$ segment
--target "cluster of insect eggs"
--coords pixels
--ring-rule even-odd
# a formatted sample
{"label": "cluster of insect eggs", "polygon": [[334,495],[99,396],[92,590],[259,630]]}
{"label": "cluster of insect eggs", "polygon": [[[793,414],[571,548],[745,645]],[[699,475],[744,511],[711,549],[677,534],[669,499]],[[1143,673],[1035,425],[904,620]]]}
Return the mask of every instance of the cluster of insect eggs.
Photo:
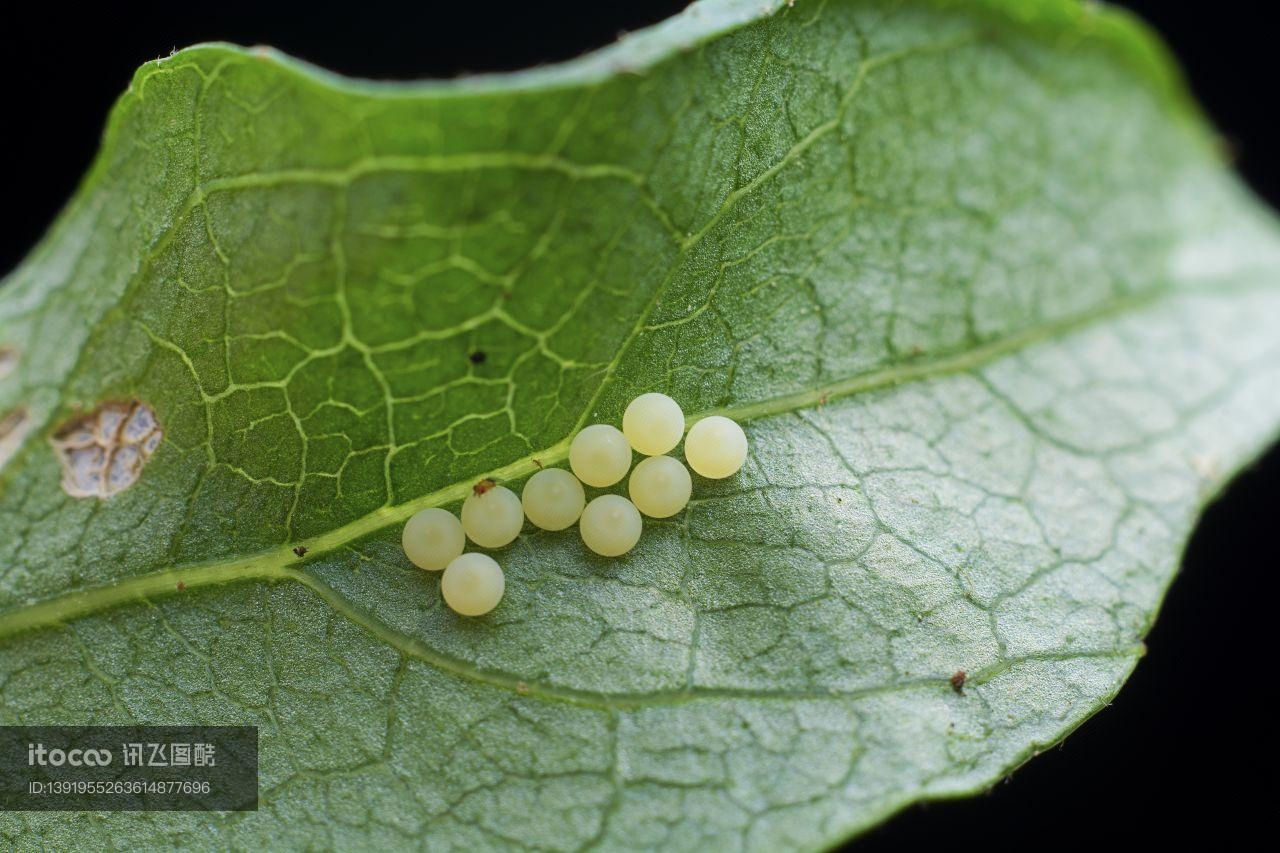
{"label": "cluster of insect eggs", "polygon": [[[482,548],[501,548],[518,537],[526,517],[535,526],[553,532],[578,524],[583,543],[595,553],[610,557],[624,555],[636,545],[642,532],[642,514],[654,518],[672,517],[689,503],[693,482],[685,465],[668,454],[685,438],[685,460],[700,476],[721,480],[739,471],[748,453],[745,433],[737,423],[719,415],[698,420],[685,437],[683,412],[674,399],[659,393],[646,393],[633,400],[624,413],[622,430],[602,423],[583,428],[572,440],[569,451],[570,470],[547,468],[528,478],[520,497],[504,486],[483,480],[464,501],[459,517],[441,508],[424,509],[411,517],[403,530],[402,543],[409,561],[428,571],[443,571],[441,590],[446,605],[462,615],[481,616],[496,607],[505,592],[505,576],[497,562],[483,553],[464,553],[466,538]],[[583,484],[602,489],[616,484],[629,474],[628,496],[605,494],[587,502]],[[646,457],[632,470],[632,450]]]}

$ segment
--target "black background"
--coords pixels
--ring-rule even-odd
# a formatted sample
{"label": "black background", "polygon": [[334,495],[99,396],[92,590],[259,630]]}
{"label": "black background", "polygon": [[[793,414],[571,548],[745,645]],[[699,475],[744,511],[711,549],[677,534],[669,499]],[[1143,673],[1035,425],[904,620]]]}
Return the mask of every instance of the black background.
{"label": "black background", "polygon": [[[1270,786],[1252,781],[1270,770],[1268,730],[1261,693],[1271,678],[1273,575],[1280,566],[1264,539],[1280,508],[1280,451],[1276,451],[1241,477],[1205,516],[1148,642],[1149,653],[1115,702],[1072,736],[981,797],[916,806],[858,841],[859,849],[887,850],[979,844],[989,849],[1114,843],[1128,836],[1148,842],[1212,832],[1224,844],[1235,834],[1259,831],[1272,811]],[[9,9],[0,61],[4,228],[0,230],[0,271],[11,269],[38,239],[71,193],[93,156],[107,112],[140,63],[207,39],[270,44],[334,70],[365,77],[410,79],[512,69],[569,58],[675,12],[682,2],[494,2],[397,4],[365,0],[336,3],[168,3],[24,4],[19,21]],[[1147,18],[1173,45],[1197,94],[1234,149],[1238,166],[1257,192],[1274,204],[1280,201],[1280,129],[1275,122],[1276,69],[1272,31],[1250,14],[1248,2],[1200,4],[1136,0],[1125,4]]]}

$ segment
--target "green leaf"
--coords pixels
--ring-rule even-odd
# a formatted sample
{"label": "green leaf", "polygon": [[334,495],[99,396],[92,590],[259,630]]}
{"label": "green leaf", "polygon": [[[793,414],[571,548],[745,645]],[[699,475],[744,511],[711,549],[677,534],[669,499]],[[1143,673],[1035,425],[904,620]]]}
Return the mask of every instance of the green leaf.
{"label": "green leaf", "polygon": [[[319,847],[775,849],[833,844],[913,801],[980,791],[1108,703],[1130,671],[1203,502],[1270,440],[1280,422],[1280,243],[1274,221],[1230,177],[1162,49],[1139,24],[1090,3],[836,0],[788,6],[706,0],[669,22],[566,66],[444,83],[385,85],[342,80],[267,51],[202,45],[143,66],[112,115],[99,160],[54,230],[0,292],[0,723],[247,723],[262,727],[262,805],[256,813],[0,814],[0,839],[56,847]],[[697,484],[688,511],[648,526],[639,548],[622,560],[593,559],[571,532],[526,534],[502,552],[508,596],[489,618],[458,619],[440,604],[437,576],[411,568],[398,547],[399,524],[422,506],[454,506],[483,475],[517,484],[539,465],[562,465],[575,428],[619,415],[638,391],[668,391],[694,416],[725,411],[746,423],[753,453],[739,477]],[[68,495],[50,438],[104,402],[137,400],[154,408],[165,438],[135,483],[107,500]]]}

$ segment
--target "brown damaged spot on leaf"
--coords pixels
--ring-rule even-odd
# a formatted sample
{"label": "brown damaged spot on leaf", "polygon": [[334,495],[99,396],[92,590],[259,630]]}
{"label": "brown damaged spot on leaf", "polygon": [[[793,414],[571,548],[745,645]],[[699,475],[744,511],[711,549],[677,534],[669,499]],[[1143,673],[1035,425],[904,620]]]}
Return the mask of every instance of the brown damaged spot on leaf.
{"label": "brown damaged spot on leaf", "polygon": [[62,488],[71,496],[107,498],[120,492],[136,482],[144,466],[158,447],[163,437],[163,432],[154,412],[148,405],[136,400],[131,402],[107,402],[88,414],[77,416],[63,424],[55,433],[51,441],[63,467]]}
{"label": "brown damaged spot on leaf", "polygon": [[20,407],[9,412],[0,417],[0,468],[2,468],[19,448],[32,428],[32,421],[27,410]]}
{"label": "brown damaged spot on leaf", "polygon": [[18,353],[16,349],[10,346],[0,346],[0,379],[3,379],[13,372],[17,364],[18,358]]}

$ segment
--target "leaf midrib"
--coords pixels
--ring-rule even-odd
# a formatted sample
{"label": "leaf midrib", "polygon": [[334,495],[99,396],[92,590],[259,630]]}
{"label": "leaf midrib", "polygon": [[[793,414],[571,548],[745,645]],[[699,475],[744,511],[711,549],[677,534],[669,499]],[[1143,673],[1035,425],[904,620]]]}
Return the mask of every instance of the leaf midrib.
{"label": "leaf midrib", "polygon": [[[174,567],[140,574],[117,582],[66,593],[0,612],[0,639],[61,624],[129,603],[169,596],[187,589],[249,581],[298,581],[315,591],[320,579],[298,565],[404,521],[421,509],[458,503],[465,498],[477,478],[469,477],[404,503],[384,506],[329,532],[243,557]],[[776,396],[741,405],[704,411],[686,417],[686,427],[710,415],[725,415],[742,422],[818,407],[850,396],[900,384],[970,371],[1033,344],[1065,335],[1111,317],[1143,309],[1168,293],[1157,290],[1121,297],[1096,309],[1032,327],[963,351],[870,371],[800,392]],[[498,481],[515,481],[566,460],[572,435],[490,472],[487,476]],[[331,607],[340,598],[352,612],[364,613],[334,591],[331,598],[321,595]],[[306,548],[306,558],[299,558],[292,550],[300,545]]]}

